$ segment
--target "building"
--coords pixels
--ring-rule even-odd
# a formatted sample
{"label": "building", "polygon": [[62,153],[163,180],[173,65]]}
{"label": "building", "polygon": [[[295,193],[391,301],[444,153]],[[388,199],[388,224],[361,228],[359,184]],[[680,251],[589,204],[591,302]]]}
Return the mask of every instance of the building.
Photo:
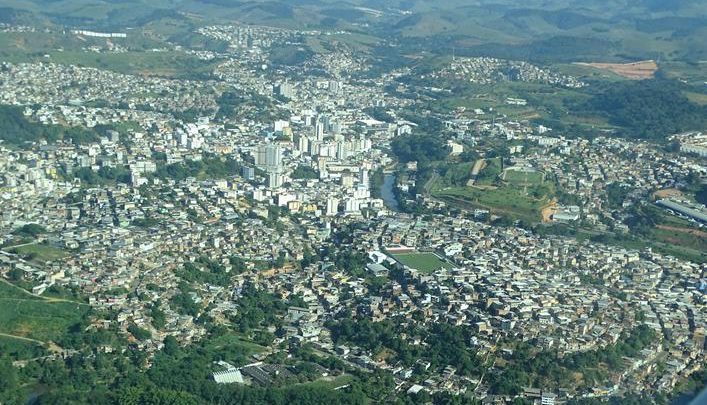
{"label": "building", "polygon": [[243,166],[241,169],[241,173],[242,177],[246,180],[251,181],[255,179],[255,169],[252,167],[247,166]]}
{"label": "building", "polygon": [[240,383],[244,383],[244,380],[240,370],[238,369],[232,368],[227,370],[215,372],[212,374],[213,380],[218,384]]}
{"label": "building", "polygon": [[294,96],[294,86],[288,82],[284,82],[274,87],[274,92],[275,94],[285,98],[292,99]]}
{"label": "building", "polygon": [[667,199],[657,200],[656,203],[658,205],[667,208],[701,222],[707,223],[707,214],[702,210],[694,209]]}
{"label": "building", "polygon": [[256,165],[267,171],[281,171],[282,157],[282,149],[279,145],[273,144],[268,144],[258,148],[256,156]]}

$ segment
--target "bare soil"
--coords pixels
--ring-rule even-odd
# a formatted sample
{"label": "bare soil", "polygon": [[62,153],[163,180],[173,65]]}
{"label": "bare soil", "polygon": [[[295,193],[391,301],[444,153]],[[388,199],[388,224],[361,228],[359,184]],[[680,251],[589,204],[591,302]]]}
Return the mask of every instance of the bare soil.
{"label": "bare soil", "polygon": [[655,73],[658,69],[657,63],[653,60],[646,60],[637,62],[621,64],[615,63],[577,63],[577,65],[588,66],[600,69],[608,70],[623,77],[634,80],[641,80],[653,78]]}

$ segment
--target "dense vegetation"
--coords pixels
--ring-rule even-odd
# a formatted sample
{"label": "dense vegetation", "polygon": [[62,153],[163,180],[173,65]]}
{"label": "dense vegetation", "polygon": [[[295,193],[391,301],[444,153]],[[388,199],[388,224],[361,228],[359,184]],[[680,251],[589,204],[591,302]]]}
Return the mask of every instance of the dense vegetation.
{"label": "dense vegetation", "polygon": [[103,185],[117,182],[119,183],[130,184],[131,180],[130,170],[126,167],[114,167],[102,166],[97,172],[88,167],[82,167],[73,172],[74,178],[80,179],[82,184],[91,186],[94,185]]}
{"label": "dense vegetation", "polygon": [[392,151],[400,161],[404,163],[412,161],[416,161],[423,164],[432,161],[441,160],[445,158],[447,154],[447,149],[443,140],[438,136],[419,134],[412,134],[398,137],[393,140],[391,144]]}
{"label": "dense vegetation", "polygon": [[695,196],[696,199],[699,203],[707,205],[707,184],[703,184],[696,193]]}
{"label": "dense vegetation", "polygon": [[303,165],[299,165],[293,172],[291,176],[294,179],[319,179],[319,172],[312,168],[308,166]]}
{"label": "dense vegetation", "polygon": [[176,181],[180,181],[190,177],[201,177],[214,179],[221,178],[226,178],[240,174],[240,165],[235,159],[229,158],[224,159],[214,156],[209,156],[200,161],[192,160],[187,160],[182,162],[159,166],[154,176],[161,179],[172,179]]}
{"label": "dense vegetation", "polygon": [[702,130],[707,124],[707,107],[692,103],[682,92],[681,85],[674,81],[662,79],[618,82],[608,85],[581,107],[588,115],[597,114],[607,117],[610,123],[621,128],[620,134],[627,137],[647,139],[661,140],[670,135],[690,130]]}
{"label": "dense vegetation", "polygon": [[183,268],[175,272],[179,277],[188,282],[194,282],[203,283],[227,287],[230,283],[231,275],[224,266],[214,261],[202,256],[198,260],[196,263],[187,262],[183,267]]}
{"label": "dense vegetation", "polygon": [[48,231],[44,227],[38,224],[32,223],[31,224],[27,224],[15,230],[13,233],[18,236],[35,238],[40,235],[45,233]]}
{"label": "dense vegetation", "polygon": [[236,364],[246,364],[248,355],[252,353],[250,346],[227,340],[224,331],[216,331],[210,338],[224,343],[214,345],[204,342],[185,348],[180,348],[173,337],[166,337],[164,350],[157,354],[148,370],[143,369],[146,359],[144,353],[132,349],[125,354],[109,354],[99,353],[88,356],[76,355],[64,360],[34,362],[20,370],[10,366],[8,359],[0,357],[0,399],[9,403],[22,403],[25,397],[19,381],[35,380],[43,386],[43,392],[37,400],[38,404],[62,405],[91,403],[104,404],[184,405],[193,404],[273,404],[364,404],[365,395],[360,387],[337,391],[325,384],[303,384],[286,387],[251,387],[237,384],[231,385],[219,385],[209,379],[215,361],[225,359]]}
{"label": "dense vegetation", "polygon": [[22,107],[0,105],[0,140],[12,145],[21,146],[27,143],[37,142],[44,139],[48,142],[55,142],[59,140],[70,140],[75,144],[83,144],[97,141],[99,137],[95,131],[77,127],[66,127],[55,125],[45,125],[30,121],[24,116]]}
{"label": "dense vegetation", "polygon": [[493,392],[504,394],[518,394],[524,386],[562,386],[570,372],[577,372],[581,373],[585,382],[595,383],[603,383],[608,376],[605,367],[598,367],[605,364],[610,370],[619,370],[623,368],[622,357],[636,357],[641,350],[647,347],[656,339],[655,331],[642,324],[629,333],[622,335],[617,343],[603,348],[585,352],[579,352],[560,358],[556,352],[550,351],[537,352],[529,344],[520,344],[510,357],[511,362],[499,373],[494,373],[489,376],[489,381]]}
{"label": "dense vegetation", "polygon": [[[467,350],[467,343],[471,335],[470,330],[445,324],[434,324],[429,331],[412,331],[398,324],[393,320],[386,320],[379,322],[372,322],[367,319],[354,320],[349,318],[345,318],[329,325],[332,331],[332,337],[335,342],[344,343],[349,342],[377,353],[386,350],[392,350],[394,358],[411,367],[419,359],[424,359],[428,361],[435,367],[454,366],[458,372],[464,375],[471,375],[480,371],[479,365],[474,352]],[[404,333],[410,334],[415,332],[424,338],[428,345],[424,347],[410,344],[400,336]]]}

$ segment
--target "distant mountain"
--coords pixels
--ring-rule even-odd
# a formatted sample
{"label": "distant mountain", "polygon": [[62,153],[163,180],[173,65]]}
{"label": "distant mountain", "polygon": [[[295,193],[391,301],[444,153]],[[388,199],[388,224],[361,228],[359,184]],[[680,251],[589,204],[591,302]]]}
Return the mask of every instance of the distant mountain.
{"label": "distant mountain", "polygon": [[[443,52],[456,48],[462,53],[488,52],[492,55],[526,54],[544,57],[555,55],[562,60],[594,60],[675,59],[695,61],[707,58],[707,42],[699,39],[707,37],[707,8],[702,0],[528,0],[519,3],[515,0],[258,0],[121,0],[110,1],[77,0],[0,0],[8,6],[0,15],[0,19],[11,21],[24,20],[47,20],[57,24],[89,28],[117,29],[127,27],[139,27],[161,20],[179,20],[196,24],[225,23],[235,22],[295,28],[345,29],[356,30],[386,38],[426,38],[418,42],[420,49]],[[410,41],[410,50],[415,51],[414,41]],[[601,43],[612,45],[601,50]]]}

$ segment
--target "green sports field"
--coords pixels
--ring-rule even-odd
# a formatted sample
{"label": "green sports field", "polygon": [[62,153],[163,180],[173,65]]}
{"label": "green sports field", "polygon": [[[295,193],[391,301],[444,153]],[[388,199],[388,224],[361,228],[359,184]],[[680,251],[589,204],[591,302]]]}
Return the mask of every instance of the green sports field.
{"label": "green sports field", "polygon": [[531,185],[542,184],[544,176],[542,172],[534,171],[512,170],[506,170],[503,175],[503,180],[511,184],[518,185]]}
{"label": "green sports field", "polygon": [[432,253],[407,253],[403,254],[393,254],[392,257],[400,263],[404,265],[422,272],[429,273],[444,268],[448,269],[453,267],[451,264],[442,260],[436,255]]}

